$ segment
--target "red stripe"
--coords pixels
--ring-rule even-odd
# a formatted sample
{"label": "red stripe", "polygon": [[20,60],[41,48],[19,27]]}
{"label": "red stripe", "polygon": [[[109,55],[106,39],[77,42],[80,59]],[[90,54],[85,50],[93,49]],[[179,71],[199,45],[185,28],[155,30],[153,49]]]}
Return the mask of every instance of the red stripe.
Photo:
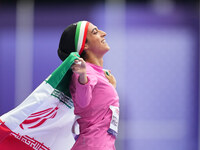
{"label": "red stripe", "polygon": [[34,113],[29,116],[31,117],[38,116],[47,112],[51,111],[53,108],[48,108],[48,109]]}
{"label": "red stripe", "polygon": [[86,39],[87,35],[88,25],[89,27],[89,22],[87,22],[85,27],[83,40],[81,48],[79,52],[80,55],[84,49]]}
{"label": "red stripe", "polygon": [[44,116],[39,117],[32,119],[31,120],[32,117],[31,116],[26,119],[22,124],[28,124],[36,121],[42,118],[44,118],[50,115],[57,110],[55,109],[53,110]]}
{"label": "red stripe", "polygon": [[0,143],[0,150],[35,150],[23,142],[21,141],[20,141],[13,136],[9,135],[5,140]]}
{"label": "red stripe", "polygon": [[12,132],[4,123],[4,121],[3,123],[0,119],[0,125],[1,123],[0,128],[0,143]]}
{"label": "red stripe", "polygon": [[13,132],[0,120],[1,125],[0,126],[0,150],[32,150],[34,149],[30,147],[24,143],[20,141],[13,136],[12,136],[9,134]]}
{"label": "red stripe", "polygon": [[53,118],[56,116],[57,112],[55,113],[50,117]]}
{"label": "red stripe", "polygon": [[33,126],[27,128],[29,128],[29,129],[38,127],[39,126],[43,124],[47,119],[46,118],[42,120],[37,124]]}
{"label": "red stripe", "polygon": [[[36,149],[32,147],[35,145],[39,145],[41,149],[45,149],[49,150],[48,146],[47,148],[43,143],[41,143],[33,138],[30,137],[26,135],[22,137],[22,136],[13,132],[0,120],[0,150],[32,150]],[[17,136],[17,138],[14,136],[15,135]],[[26,141],[27,139],[29,141]],[[25,142],[26,142],[28,143],[26,144]],[[31,145],[29,146],[28,144],[29,144]],[[30,142],[31,142],[33,143],[29,143]],[[13,133],[14,135],[12,135]]]}

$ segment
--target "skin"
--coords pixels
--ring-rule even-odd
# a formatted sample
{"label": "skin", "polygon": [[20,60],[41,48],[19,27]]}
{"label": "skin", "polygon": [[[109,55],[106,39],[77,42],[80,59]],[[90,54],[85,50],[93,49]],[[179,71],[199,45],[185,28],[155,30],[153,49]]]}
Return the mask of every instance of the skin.
{"label": "skin", "polygon": [[[78,58],[78,60],[75,60],[74,63],[71,68],[74,73],[79,74],[79,83],[84,84],[85,84],[89,81],[88,80],[86,73],[86,62],[87,62],[103,67],[103,57],[105,53],[109,51],[110,47],[108,45],[105,40],[106,33],[104,31],[100,30],[94,25],[91,22],[88,27],[87,36],[87,43],[85,43],[84,51],[85,50],[87,54],[87,59],[85,60],[81,59],[83,58]],[[116,88],[116,82],[115,78],[111,73],[109,70],[109,75],[106,74],[106,72],[104,72],[106,77],[112,85]],[[82,63],[79,63],[80,62]]]}

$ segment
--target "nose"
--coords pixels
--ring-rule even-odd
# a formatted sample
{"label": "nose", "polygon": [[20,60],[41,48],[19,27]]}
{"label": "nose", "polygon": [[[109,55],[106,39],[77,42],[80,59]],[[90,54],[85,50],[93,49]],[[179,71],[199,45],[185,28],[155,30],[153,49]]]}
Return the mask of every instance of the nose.
{"label": "nose", "polygon": [[102,38],[103,37],[107,35],[106,32],[105,32],[101,30],[100,29],[101,33]]}

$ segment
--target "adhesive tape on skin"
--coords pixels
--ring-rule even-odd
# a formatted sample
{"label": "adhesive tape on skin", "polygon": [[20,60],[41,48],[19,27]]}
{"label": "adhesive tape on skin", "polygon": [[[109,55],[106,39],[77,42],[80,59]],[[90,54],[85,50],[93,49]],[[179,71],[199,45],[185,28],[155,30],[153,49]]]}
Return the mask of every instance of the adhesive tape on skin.
{"label": "adhesive tape on skin", "polygon": [[77,62],[74,63],[77,64],[81,65],[81,61],[79,61]]}

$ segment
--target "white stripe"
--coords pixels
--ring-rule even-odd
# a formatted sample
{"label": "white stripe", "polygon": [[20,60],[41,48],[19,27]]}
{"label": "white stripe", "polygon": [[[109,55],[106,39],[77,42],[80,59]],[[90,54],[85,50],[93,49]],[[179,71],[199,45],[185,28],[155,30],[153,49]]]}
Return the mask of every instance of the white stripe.
{"label": "white stripe", "polygon": [[54,88],[50,87],[52,86],[48,84],[47,85],[45,81],[41,83],[40,86],[37,87],[21,104],[14,109],[10,111],[2,116],[0,118],[7,126],[8,127],[12,130],[13,130],[18,127],[19,124],[25,120],[28,116],[34,112],[40,107],[48,100],[48,103],[50,103],[50,99],[54,98],[52,95],[50,98],[50,95],[54,89]]}
{"label": "white stripe", "polygon": [[80,29],[78,43],[77,48],[77,52],[79,52],[81,48],[83,40],[85,28],[87,21],[82,21]]}
{"label": "white stripe", "polygon": [[[50,95],[54,89],[52,86],[44,81],[24,102],[14,109],[0,117],[0,119],[4,122],[6,126],[18,135],[17,137],[22,137],[23,135],[27,135],[28,137],[33,138],[48,147],[52,150],[70,150],[74,143],[75,142],[72,134],[71,131],[75,116],[74,115],[74,108],[70,109],[64,104],[60,102],[59,101],[56,97]],[[23,124],[24,129],[21,129],[19,125],[29,116],[33,113],[37,112],[42,111],[48,108],[54,108],[58,106],[58,110],[56,111],[56,115],[54,118],[50,118],[45,121],[45,123],[35,128],[29,129],[27,128],[39,123],[40,120],[31,124]],[[26,139],[24,139],[26,144],[34,144],[32,140],[28,143],[26,141]],[[38,118],[41,119],[45,119],[43,118]],[[36,143],[37,146],[37,141]]]}

